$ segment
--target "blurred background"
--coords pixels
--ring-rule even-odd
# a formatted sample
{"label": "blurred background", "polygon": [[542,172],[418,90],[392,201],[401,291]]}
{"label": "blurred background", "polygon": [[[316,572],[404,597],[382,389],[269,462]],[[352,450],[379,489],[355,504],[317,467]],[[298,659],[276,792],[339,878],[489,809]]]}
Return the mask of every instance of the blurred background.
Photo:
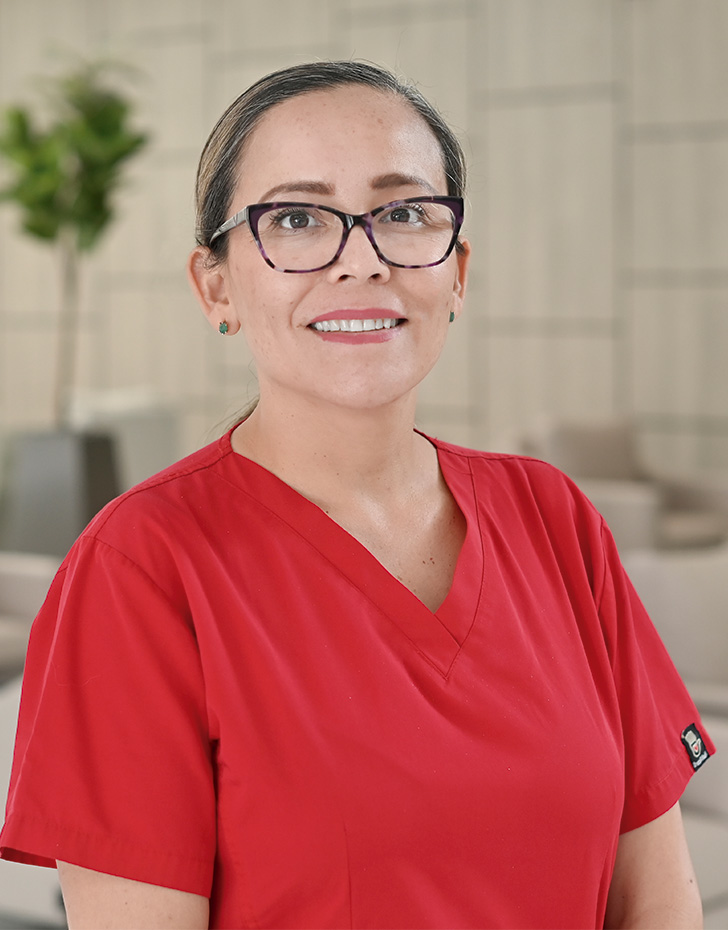
{"label": "blurred background", "polygon": [[[256,389],[243,339],[221,339],[208,327],[188,290],[183,265],[193,242],[193,185],[198,153],[220,112],[251,82],[272,69],[313,58],[356,57],[383,63],[410,78],[439,106],[465,142],[471,169],[467,229],[475,250],[466,316],[453,327],[445,357],[422,390],[419,422],[428,431],[477,448],[499,445],[542,418],[630,416],[637,423],[640,445],[649,461],[728,468],[728,6],[723,0],[214,0],[0,0],[0,105],[31,98],[34,78],[66,67],[63,52],[112,57],[137,66],[140,76],[129,85],[137,124],[151,135],[149,146],[130,165],[117,203],[118,219],[84,269],[78,351],[80,391],[148,394],[179,414],[179,454],[198,448]],[[17,234],[17,213],[9,206],[0,209],[0,422],[4,431],[47,426],[51,416],[57,277],[54,252]]]}
{"label": "blurred background", "polygon": [[[728,327],[728,0],[0,0],[0,108],[36,99],[37,77],[58,75],[77,57],[121,60],[136,69],[121,82],[134,107],[130,121],[150,139],[125,170],[113,221],[98,248],[83,261],[76,344],[77,376],[68,422],[76,429],[110,427],[125,449],[117,476],[120,489],[215,438],[255,393],[254,371],[243,338],[223,339],[208,326],[188,289],[183,266],[194,241],[193,188],[198,155],[217,117],[244,88],[270,70],[315,58],[362,58],[388,66],[413,81],[441,110],[463,141],[471,169],[465,228],[474,250],[466,312],[451,330],[444,358],[420,390],[419,425],[432,434],[472,447],[539,453],[581,479],[612,524],[634,579],[683,674],[688,678],[715,739],[728,748]],[[18,210],[0,203],[0,498],[10,494],[13,437],[53,427],[59,295],[57,251],[20,233]],[[695,781],[703,789],[689,798],[691,844],[699,862],[708,926],[728,928],[728,769],[711,762]],[[28,625],[63,547],[41,545],[35,562],[10,555],[4,583],[0,564],[0,612]],[[21,868],[0,873],[0,918],[55,926],[58,916],[53,882],[42,887]],[[0,722],[8,766],[17,701],[17,681],[0,691]],[[680,476],[680,486],[658,483],[665,472]],[[22,655],[5,675],[10,680],[22,666]]]}

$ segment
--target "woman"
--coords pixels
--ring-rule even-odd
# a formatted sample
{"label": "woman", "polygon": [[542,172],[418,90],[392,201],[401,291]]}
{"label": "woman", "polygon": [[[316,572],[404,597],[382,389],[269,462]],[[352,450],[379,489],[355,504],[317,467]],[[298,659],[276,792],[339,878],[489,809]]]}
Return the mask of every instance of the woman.
{"label": "woman", "polygon": [[602,927],[698,927],[701,907],[676,805],[683,786],[713,747],[691,754],[702,734],[695,710],[625,577],[603,522],[568,480],[544,463],[457,449],[414,431],[415,394],[462,310],[471,248],[459,236],[464,178],[462,155],[453,135],[421,96],[374,66],[344,61],[300,66],[267,77],[240,96],[212,131],[198,173],[199,244],[189,260],[189,278],[208,319],[227,339],[243,331],[256,361],[261,395],[256,409],[224,438],[116,500],[90,525],[65,562],[33,630],[2,855],[59,868],[71,927]]}

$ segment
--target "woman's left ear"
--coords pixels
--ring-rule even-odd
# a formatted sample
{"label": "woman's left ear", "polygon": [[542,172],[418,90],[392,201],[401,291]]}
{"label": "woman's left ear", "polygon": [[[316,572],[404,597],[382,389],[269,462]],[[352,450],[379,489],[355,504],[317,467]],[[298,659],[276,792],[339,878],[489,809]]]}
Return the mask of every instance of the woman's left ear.
{"label": "woman's left ear", "polygon": [[451,309],[451,314],[454,314],[454,318],[458,318],[462,310],[467,284],[469,264],[471,255],[471,247],[468,240],[463,239],[459,241],[458,246],[455,252],[456,258],[456,272],[453,289],[453,299]]}
{"label": "woman's left ear", "polygon": [[[224,265],[210,263],[210,250],[203,246],[197,246],[190,255],[187,264],[187,274],[190,285],[206,317],[215,330],[233,335],[241,328],[229,297]],[[225,329],[220,328],[224,323]]]}

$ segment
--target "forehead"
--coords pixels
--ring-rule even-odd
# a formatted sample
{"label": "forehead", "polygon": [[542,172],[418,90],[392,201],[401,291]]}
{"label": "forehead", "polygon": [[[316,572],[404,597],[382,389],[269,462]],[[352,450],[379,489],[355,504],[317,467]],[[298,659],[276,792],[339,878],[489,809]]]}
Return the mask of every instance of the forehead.
{"label": "forehead", "polygon": [[448,193],[441,148],[431,128],[408,101],[396,94],[356,85],[348,85],[338,88],[306,93],[276,105],[264,115],[248,140],[239,163],[239,193],[250,202],[279,185],[301,180],[326,182],[337,193],[374,178],[391,175],[420,177],[440,193]]}

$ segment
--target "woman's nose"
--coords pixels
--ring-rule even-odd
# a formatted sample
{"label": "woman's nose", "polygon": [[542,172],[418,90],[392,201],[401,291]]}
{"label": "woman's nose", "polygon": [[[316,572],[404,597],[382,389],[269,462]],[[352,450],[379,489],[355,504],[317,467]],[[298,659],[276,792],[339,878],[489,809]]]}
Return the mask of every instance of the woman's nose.
{"label": "woman's nose", "polygon": [[367,234],[366,230],[360,225],[356,225],[350,231],[341,254],[330,270],[334,276],[339,278],[344,277],[368,278],[372,277],[389,278],[391,271],[390,266],[381,260]]}

